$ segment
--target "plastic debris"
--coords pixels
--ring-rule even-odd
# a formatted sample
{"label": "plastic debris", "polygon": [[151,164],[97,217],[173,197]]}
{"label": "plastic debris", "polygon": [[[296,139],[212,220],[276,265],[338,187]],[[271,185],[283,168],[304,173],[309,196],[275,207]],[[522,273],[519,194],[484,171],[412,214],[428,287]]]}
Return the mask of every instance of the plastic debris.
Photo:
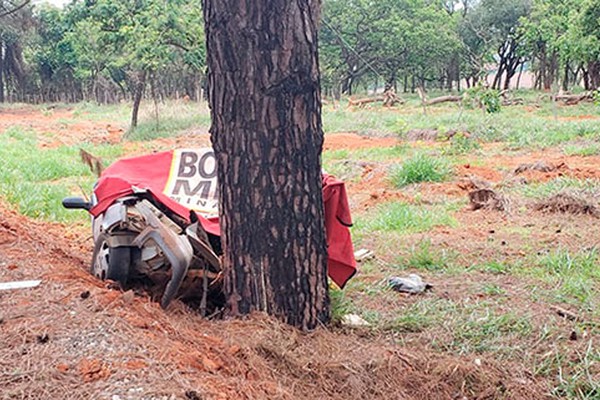
{"label": "plastic debris", "polygon": [[368,322],[358,315],[354,314],[347,314],[342,317],[341,323],[346,326],[353,327],[360,327],[367,326],[371,325]]}
{"label": "plastic debris", "polygon": [[41,280],[30,280],[26,281],[22,281],[4,282],[5,283],[0,282],[0,290],[7,290],[20,289],[31,288],[39,286],[41,282]]}
{"label": "plastic debris", "polygon": [[392,277],[389,279],[389,283],[392,288],[397,291],[402,292],[413,294],[418,294],[432,288],[431,284],[424,282],[420,276],[416,274],[411,274],[406,277]]}
{"label": "plastic debris", "polygon": [[366,249],[360,249],[354,252],[354,254],[355,260],[359,262],[369,259],[373,258],[374,257],[374,253],[370,250]]}

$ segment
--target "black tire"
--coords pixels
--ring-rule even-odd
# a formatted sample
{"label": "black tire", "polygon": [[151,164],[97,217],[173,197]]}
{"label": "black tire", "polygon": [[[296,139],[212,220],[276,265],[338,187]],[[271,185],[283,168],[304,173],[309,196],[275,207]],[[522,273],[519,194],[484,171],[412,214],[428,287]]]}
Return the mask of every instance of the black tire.
{"label": "black tire", "polygon": [[107,240],[108,236],[103,233],[97,238],[92,258],[91,269],[92,274],[103,280],[108,279],[117,282],[124,288],[129,278],[132,252],[130,247],[110,247]]}

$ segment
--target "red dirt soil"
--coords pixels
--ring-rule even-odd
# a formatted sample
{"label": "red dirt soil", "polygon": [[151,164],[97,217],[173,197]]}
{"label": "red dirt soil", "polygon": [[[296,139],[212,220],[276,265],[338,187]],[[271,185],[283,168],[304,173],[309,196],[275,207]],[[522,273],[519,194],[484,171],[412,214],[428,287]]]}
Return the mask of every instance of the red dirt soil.
{"label": "red dirt soil", "polygon": [[370,148],[381,147],[392,147],[398,144],[399,140],[396,138],[391,137],[378,138],[358,135],[353,133],[336,133],[334,134],[330,134],[325,136],[324,150],[333,150],[346,149],[350,150]]}
{"label": "red dirt soil", "polygon": [[192,398],[194,392],[201,398],[215,399],[308,398],[438,399],[459,396],[486,398],[543,398],[544,387],[519,369],[489,361],[480,366],[468,357],[456,358],[400,348],[360,332],[331,331],[323,328],[306,335],[259,314],[245,321],[206,321],[177,302],[165,312],[143,294],[112,290],[86,272],[89,247],[77,243],[78,232],[70,232],[68,227],[28,220],[0,204],[0,281],[42,278],[42,284],[37,288],[0,292],[2,341],[0,345],[0,383],[3,398],[116,398]]}

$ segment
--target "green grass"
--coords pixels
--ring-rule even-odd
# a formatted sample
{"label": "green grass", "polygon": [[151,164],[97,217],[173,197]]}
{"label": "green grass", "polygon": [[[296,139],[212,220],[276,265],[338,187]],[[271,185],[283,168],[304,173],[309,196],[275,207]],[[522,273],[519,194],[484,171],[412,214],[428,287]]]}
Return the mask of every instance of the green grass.
{"label": "green grass", "polygon": [[482,288],[482,292],[487,295],[492,296],[497,296],[504,295],[506,294],[506,290],[500,286],[495,284],[485,284]]}
{"label": "green grass", "polygon": [[573,253],[567,250],[558,249],[550,253],[539,258],[535,273],[543,279],[555,285],[552,291],[552,295],[556,301],[578,305],[590,309],[598,303],[597,291],[600,281],[599,255],[597,250],[594,248],[589,250],[583,250],[579,252]]}
{"label": "green grass", "polygon": [[380,205],[371,213],[367,216],[357,218],[354,229],[360,231],[377,231],[403,233],[410,233],[425,232],[436,226],[451,226],[456,223],[445,208],[440,206],[427,207],[414,205],[401,202],[389,202]]}
{"label": "green grass", "polygon": [[546,198],[566,190],[575,190],[580,192],[593,194],[600,193],[600,180],[596,179],[580,179],[568,177],[559,177],[543,183],[534,183],[525,185],[521,185],[516,188],[518,194],[527,198],[538,199]]}
{"label": "green grass", "polygon": [[[501,353],[512,352],[518,350],[517,348],[506,348],[506,342],[511,342],[511,339],[521,339],[533,333],[533,329],[530,316],[526,315],[520,315],[513,312],[507,312],[503,313],[483,307],[478,307],[470,310],[470,314],[466,314],[466,318],[458,323],[454,330],[454,335],[450,347],[460,354],[477,353],[487,352],[491,351]],[[472,307],[467,306],[463,313]]]}
{"label": "green grass", "polygon": [[504,275],[510,273],[514,267],[509,263],[492,260],[478,264],[473,265],[468,269],[474,271],[479,271],[487,273],[494,275]]}
{"label": "green grass", "polygon": [[415,245],[411,246],[410,252],[407,258],[400,257],[398,261],[400,268],[406,269],[409,268],[428,271],[441,271],[446,269],[454,256],[444,249],[439,249],[432,245],[431,240],[424,240]]}
{"label": "green grass", "polygon": [[332,321],[337,323],[341,322],[344,316],[354,311],[352,303],[346,295],[345,291],[335,288],[331,288],[329,292],[331,304],[331,317]]}
{"label": "green grass", "polygon": [[586,145],[574,144],[568,144],[564,147],[563,151],[565,155],[570,156],[579,156],[586,157],[598,155],[600,154],[600,143],[591,143]]}
{"label": "green grass", "polygon": [[[87,219],[86,213],[63,209],[61,204],[62,198],[72,195],[90,195],[95,178],[84,164],[80,161],[79,147],[64,146],[51,149],[41,149],[33,132],[14,127],[6,130],[0,137],[0,159],[5,161],[0,171],[0,195],[17,208],[20,213],[32,217],[55,221],[66,222]],[[109,161],[121,155],[122,150],[121,146],[95,146],[82,143],[81,147]]]}
{"label": "green grass", "polygon": [[450,155],[464,155],[466,154],[472,156],[482,148],[478,141],[472,138],[468,137],[463,134],[459,133],[451,138],[449,142],[447,147],[443,149],[443,154]]}
{"label": "green grass", "polygon": [[445,180],[450,176],[451,170],[449,164],[445,159],[421,153],[419,153],[405,161],[399,166],[392,169],[390,173],[390,178],[393,185],[399,188],[411,184],[425,182],[441,182]]}
{"label": "green grass", "polygon": [[[500,113],[489,115],[484,114],[478,109],[462,109],[455,105],[442,105],[430,107],[427,115],[423,115],[417,95],[401,94],[408,100],[406,104],[396,110],[389,110],[378,107],[371,109],[349,109],[344,101],[336,110],[329,106],[323,108],[323,120],[325,132],[353,132],[380,135],[403,135],[408,131],[414,129],[436,129],[442,134],[452,129],[470,132],[472,139],[487,142],[506,142],[510,148],[534,148],[539,149],[575,141],[587,140],[592,142],[600,140],[600,132],[597,127],[598,120],[590,119],[569,121],[561,118],[583,115],[600,115],[600,108],[591,104],[581,104],[576,107],[557,106],[546,100],[539,102],[539,107],[535,109],[524,106],[503,107]],[[533,92],[524,92],[515,95],[527,98],[529,102],[535,102],[537,94]]]}
{"label": "green grass", "polygon": [[547,353],[538,360],[536,367],[536,375],[544,376],[555,379],[556,384],[552,390],[551,395],[556,398],[578,399],[585,400],[596,400],[600,398],[600,381],[594,380],[594,371],[597,365],[600,361],[600,350],[594,346],[594,339],[588,340],[584,349],[577,352],[575,357],[571,356],[564,347],[558,347]]}
{"label": "green grass", "polygon": [[360,177],[364,169],[365,160],[368,160],[368,164],[377,167],[381,163],[391,160],[396,160],[402,157],[412,150],[406,144],[400,145],[401,144],[389,147],[379,147],[362,149],[358,149],[351,151],[345,149],[325,151],[322,156],[323,167],[326,172],[339,178],[346,181],[355,181]]}
{"label": "green grass", "polygon": [[[424,331],[439,321],[441,312],[438,308],[440,305],[436,301],[432,302],[423,301],[411,305],[403,310],[400,310],[399,315],[395,316],[391,320],[384,323],[384,329],[402,333],[416,333]],[[440,303],[445,303],[442,300]]]}
{"label": "green grass", "polygon": [[195,128],[202,127],[206,132],[210,124],[210,116],[207,111],[199,107],[197,108],[192,107],[188,104],[182,104],[174,108],[166,108],[159,112],[159,116],[158,121],[154,115],[145,115],[138,125],[137,128],[127,134],[127,139],[137,141],[148,141],[160,138],[178,136],[184,134],[188,131],[192,131]]}

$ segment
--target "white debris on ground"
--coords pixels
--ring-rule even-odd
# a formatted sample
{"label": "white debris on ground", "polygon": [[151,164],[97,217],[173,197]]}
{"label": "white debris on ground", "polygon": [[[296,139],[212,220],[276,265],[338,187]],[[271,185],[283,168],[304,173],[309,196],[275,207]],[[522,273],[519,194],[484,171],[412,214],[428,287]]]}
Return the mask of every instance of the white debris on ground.
{"label": "white debris on ground", "polygon": [[420,276],[416,274],[410,274],[406,277],[391,277],[388,281],[391,287],[395,290],[401,292],[413,294],[418,294],[432,288],[431,284],[424,282]]}

